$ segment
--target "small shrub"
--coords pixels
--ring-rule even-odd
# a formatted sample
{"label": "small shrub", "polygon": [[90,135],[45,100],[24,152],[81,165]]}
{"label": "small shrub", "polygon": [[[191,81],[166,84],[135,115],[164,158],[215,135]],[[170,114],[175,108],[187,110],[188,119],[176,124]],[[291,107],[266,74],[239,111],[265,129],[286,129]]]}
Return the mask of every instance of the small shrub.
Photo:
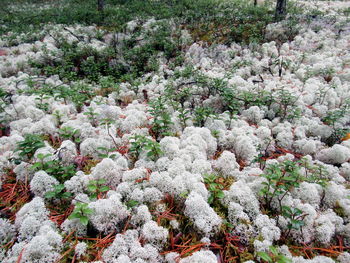
{"label": "small shrub", "polygon": [[64,190],[65,186],[63,184],[59,184],[54,186],[54,190],[53,191],[49,191],[45,193],[44,197],[47,199],[68,199],[72,197],[72,194],[69,192],[65,192]]}
{"label": "small shrub", "polygon": [[80,131],[79,129],[75,129],[71,127],[66,126],[59,129],[59,133],[62,138],[66,140],[70,140],[76,143],[80,143],[81,141],[80,137],[79,139]]}
{"label": "small shrub", "polygon": [[171,121],[171,117],[167,110],[165,98],[161,97],[158,97],[158,98],[149,103],[150,108],[149,111],[151,114],[153,118],[152,123],[152,127],[151,129],[154,134],[156,139],[157,137],[171,135],[170,130],[170,126],[174,123]]}
{"label": "small shrub", "polygon": [[24,141],[21,141],[17,143],[17,146],[16,151],[19,151],[19,156],[22,158],[26,157],[26,158],[30,160],[32,156],[33,156],[37,149],[44,147],[45,145],[41,137],[41,136],[33,134],[26,134],[24,137]]}
{"label": "small shrub", "polygon": [[210,118],[217,118],[217,114],[215,112],[213,108],[209,107],[197,107],[194,112],[194,122],[195,126],[199,127],[203,127],[204,126],[206,121]]}
{"label": "small shrub", "polygon": [[268,252],[258,252],[257,255],[260,258],[264,261],[268,263],[276,263],[274,262],[281,263],[290,263],[293,261],[282,254],[278,252],[277,248],[273,246],[271,246],[269,247],[270,251]]}
{"label": "small shrub", "polygon": [[84,225],[88,225],[89,221],[88,215],[92,214],[93,212],[93,210],[89,208],[87,203],[85,203],[77,202],[73,211],[69,217],[67,218],[70,219],[79,219],[82,224]]}
{"label": "small shrub", "polygon": [[38,171],[42,170],[46,172],[48,174],[56,178],[60,183],[64,183],[67,180],[74,176],[76,172],[75,167],[74,165],[69,165],[65,166],[61,164],[59,160],[45,160],[53,155],[49,154],[41,154],[41,153],[36,156],[40,160],[37,162],[35,162],[31,168],[35,171]]}
{"label": "small shrub", "polygon": [[211,204],[216,200],[224,198],[224,194],[223,192],[224,186],[221,184],[216,182],[217,176],[214,174],[209,174],[204,176],[204,183],[206,184],[210,194],[209,195],[208,200],[207,200],[209,204]]}
{"label": "small shrub", "polygon": [[159,158],[162,153],[159,143],[141,135],[136,135],[132,137],[129,139],[134,140],[131,143],[131,148],[130,146],[129,152],[134,158],[136,160],[138,159],[141,152],[145,149],[149,152],[147,152],[147,158],[148,156],[151,160],[155,160]]}
{"label": "small shrub", "polygon": [[88,185],[88,189],[90,193],[90,199],[97,199],[101,193],[109,191],[110,189],[106,184],[106,180],[104,179],[100,179],[98,180],[91,180]]}

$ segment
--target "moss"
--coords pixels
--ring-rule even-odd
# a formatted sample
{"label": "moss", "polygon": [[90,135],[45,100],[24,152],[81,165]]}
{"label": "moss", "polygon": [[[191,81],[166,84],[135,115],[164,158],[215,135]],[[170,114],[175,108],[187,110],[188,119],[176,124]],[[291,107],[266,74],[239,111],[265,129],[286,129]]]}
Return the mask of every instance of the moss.
{"label": "moss", "polygon": [[345,218],[347,216],[343,207],[342,208],[337,200],[335,207],[334,206],[333,211],[340,217]]}
{"label": "moss", "polygon": [[96,160],[92,159],[93,160],[87,160],[84,165],[82,171],[86,174],[90,174],[93,167],[94,168],[99,162],[100,164],[100,160]]}

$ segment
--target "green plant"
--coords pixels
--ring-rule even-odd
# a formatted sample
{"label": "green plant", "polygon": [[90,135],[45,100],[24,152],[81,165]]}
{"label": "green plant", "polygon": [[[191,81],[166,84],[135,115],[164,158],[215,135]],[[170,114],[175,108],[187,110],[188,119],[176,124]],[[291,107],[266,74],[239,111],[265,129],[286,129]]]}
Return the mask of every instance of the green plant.
{"label": "green plant", "polygon": [[229,114],[230,120],[230,122],[228,126],[229,130],[231,126],[231,121],[238,112],[241,105],[241,103],[235,96],[235,91],[231,89],[226,88],[222,90],[221,91],[220,97],[221,95],[223,102],[223,109],[224,113],[226,110]]}
{"label": "green plant", "polygon": [[281,214],[282,212],[282,201],[286,196],[293,188],[298,187],[300,183],[301,175],[299,171],[299,168],[295,162],[287,160],[281,163],[271,165],[266,168],[262,176],[266,178],[267,181],[262,183],[264,186],[259,193],[263,198],[263,203],[264,207],[267,211],[271,211],[271,204],[273,199],[277,199],[279,205],[279,209],[278,213]]}
{"label": "green plant", "polygon": [[52,114],[55,119],[56,119],[57,125],[59,127],[63,124],[62,117],[63,117],[63,113],[62,115],[58,110],[55,110]]}
{"label": "green plant", "polygon": [[282,206],[282,214],[287,220],[288,218],[288,226],[287,224],[288,231],[284,234],[284,238],[287,239],[292,229],[299,230],[305,225],[305,221],[304,223],[303,219],[306,215],[303,211],[297,208],[294,208],[286,206]]}
{"label": "green plant", "polygon": [[[310,165],[305,158],[300,160],[296,162],[288,160],[283,162],[271,165],[265,168],[264,172],[265,173],[261,175],[266,178],[266,181],[262,183],[263,187],[258,194],[263,198],[262,204],[264,208],[267,213],[275,213],[280,216],[283,212],[282,201],[293,189],[299,187],[301,182],[317,183],[323,187],[325,187],[327,183],[327,179],[325,178],[326,172],[322,166],[316,165]],[[278,209],[272,209],[271,204],[273,200],[278,201]],[[305,173],[303,176],[300,170],[300,166],[305,168]],[[278,222],[278,216],[277,219]]]}
{"label": "green plant", "polygon": [[97,127],[97,121],[96,117],[98,114],[94,112],[94,111],[90,106],[87,111],[83,113],[83,114],[87,116],[87,117],[90,121],[93,127]]}
{"label": "green plant", "polygon": [[24,141],[21,141],[17,143],[16,153],[17,151],[19,152],[19,156],[22,158],[26,157],[27,159],[31,159],[37,149],[44,147],[45,145],[41,137],[41,136],[33,134],[26,134],[24,137]]}
{"label": "green plant", "polygon": [[134,158],[136,160],[138,159],[140,154],[144,149],[148,150],[147,155],[151,160],[155,160],[159,158],[162,153],[159,143],[153,140],[141,135],[134,135],[134,136],[130,138],[131,142],[131,146],[129,150],[129,152]]}
{"label": "green plant", "polygon": [[105,158],[115,158],[116,156],[115,152],[113,155],[113,153],[118,149],[114,148],[98,147],[97,148],[98,152],[99,150],[98,157],[102,159]]}
{"label": "green plant", "polygon": [[72,194],[69,192],[65,192],[64,190],[65,186],[62,184],[57,184],[59,185],[55,185],[53,190],[45,193],[44,197],[48,199],[54,199],[52,198],[59,199],[68,199],[72,197]]}
{"label": "green plant", "polygon": [[332,132],[331,136],[328,137],[325,142],[330,146],[332,146],[337,143],[340,143],[342,138],[349,132],[350,132],[350,129],[344,128],[343,125],[339,124],[340,120],[346,116],[350,113],[350,100],[348,99],[337,109],[332,110],[327,112],[327,114],[322,120],[324,123],[332,128]]}
{"label": "green plant", "polygon": [[79,129],[75,129],[71,127],[67,126],[66,126],[59,129],[59,133],[62,138],[66,140],[70,140],[76,143],[80,143],[81,141],[80,137],[79,139],[80,131]]}
{"label": "green plant", "polygon": [[38,161],[33,164],[31,168],[33,170],[37,171],[42,170],[46,172],[48,174],[56,178],[59,182],[63,184],[64,182],[74,176],[76,172],[75,167],[74,165],[62,165],[59,160],[52,160],[54,159],[46,160],[50,157],[52,157],[52,154],[43,154],[41,153],[37,155]]}
{"label": "green plant", "polygon": [[89,192],[90,192],[90,199],[97,199],[98,197],[101,193],[109,191],[110,189],[106,184],[106,180],[104,179],[99,179],[97,180],[93,180],[89,181],[89,183],[87,187]]}
{"label": "green plant", "polygon": [[194,122],[195,126],[199,127],[203,127],[204,126],[206,121],[210,118],[217,118],[217,114],[215,112],[213,108],[207,107],[197,107],[194,112]]}
{"label": "green plant", "polygon": [[145,148],[147,151],[148,149],[147,155],[150,159],[154,161],[158,159],[162,153],[160,146],[161,145],[157,142],[149,139],[146,141]]}
{"label": "green plant", "polygon": [[276,115],[280,117],[283,122],[285,119],[292,120],[301,116],[301,112],[300,108],[296,107],[295,105],[298,99],[298,97],[294,96],[291,92],[282,88],[278,90],[276,95],[274,99],[274,102],[277,106]]}
{"label": "green plant", "polygon": [[89,221],[88,215],[92,214],[93,212],[94,211],[90,208],[89,208],[87,203],[77,202],[73,211],[69,217],[67,218],[70,219],[79,219],[82,224],[84,225],[88,225]]}
{"label": "green plant", "polygon": [[146,143],[146,137],[141,135],[135,135],[131,137],[130,138],[131,145],[129,149],[129,152],[134,158],[136,161],[139,157],[139,156],[143,149]]}
{"label": "green plant", "polygon": [[171,117],[167,110],[166,103],[165,105],[166,100],[165,98],[161,96],[154,100],[149,103],[150,108],[149,111],[153,117],[152,122],[152,127],[151,129],[157,139],[160,136],[164,136],[171,135],[170,130],[170,126],[174,123],[171,121]]}
{"label": "green plant", "polygon": [[181,123],[182,130],[184,130],[185,129],[187,125],[186,123],[190,118],[191,120],[190,114],[190,110],[186,109],[182,107],[181,106],[178,110],[179,114],[178,113],[178,117]]}
{"label": "green plant", "polygon": [[99,86],[100,84],[100,90],[99,94],[104,97],[113,92],[119,93],[120,89],[119,85],[118,85],[113,77],[109,76],[103,76],[105,77],[101,77],[98,81]]}
{"label": "green plant", "polygon": [[137,206],[139,203],[138,201],[134,200],[130,199],[132,200],[128,200],[126,203],[127,208],[130,209],[131,209]]}
{"label": "green plant", "polygon": [[218,177],[214,174],[208,174],[204,175],[204,183],[206,184],[210,194],[209,193],[208,201],[207,199],[208,204],[213,204],[216,200],[224,198],[224,194],[223,189],[225,187],[221,184],[216,182],[217,178]]}
{"label": "green plant", "polygon": [[293,261],[279,252],[277,248],[273,246],[271,246],[269,247],[270,251],[268,252],[263,252],[261,251],[257,253],[257,256],[263,260],[264,261],[270,263],[290,263]]}
{"label": "green plant", "polygon": [[0,113],[5,112],[5,107],[11,103],[11,94],[6,92],[3,88],[0,88]]}

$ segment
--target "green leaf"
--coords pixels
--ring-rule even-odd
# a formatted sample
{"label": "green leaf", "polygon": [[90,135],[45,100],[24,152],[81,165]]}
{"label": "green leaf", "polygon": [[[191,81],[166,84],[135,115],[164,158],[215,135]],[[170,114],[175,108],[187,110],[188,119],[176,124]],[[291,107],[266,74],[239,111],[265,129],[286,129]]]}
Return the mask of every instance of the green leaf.
{"label": "green leaf", "polygon": [[84,225],[88,225],[89,219],[88,221],[88,217],[85,216],[81,216],[80,218],[80,222]]}
{"label": "green leaf", "polygon": [[31,167],[31,169],[35,170],[36,169],[42,166],[42,164],[38,162],[38,163],[33,164]]}
{"label": "green leaf", "polygon": [[269,247],[271,252],[272,252],[272,254],[276,256],[277,255],[279,254],[276,248],[277,247],[271,246]]}
{"label": "green leaf", "polygon": [[92,184],[89,184],[88,187],[87,187],[90,192],[95,192],[97,190],[97,186]]}
{"label": "green leaf", "polygon": [[225,195],[223,191],[218,191],[217,193],[217,197],[221,199],[225,197]]}
{"label": "green leaf", "polygon": [[210,196],[208,198],[208,204],[212,204],[212,203],[214,199],[214,197],[211,193]]}
{"label": "green leaf", "polygon": [[55,186],[54,187],[55,191],[62,192],[60,191],[64,190],[65,186],[63,184],[59,184]]}
{"label": "green leaf", "polygon": [[62,194],[62,198],[65,199],[69,199],[72,195],[70,192],[66,192]]}
{"label": "green leaf", "polygon": [[282,255],[280,255],[278,261],[277,259],[277,263],[292,263],[292,260]]}
{"label": "green leaf", "polygon": [[94,193],[90,195],[90,200],[96,200],[97,198],[97,193]]}
{"label": "green leaf", "polygon": [[102,186],[100,189],[101,192],[105,192],[109,190],[110,188],[107,186]]}
{"label": "green leaf", "polygon": [[53,191],[48,191],[50,192],[45,193],[44,197],[48,199],[54,198],[56,195],[57,194]]}
{"label": "green leaf", "polygon": [[68,216],[68,219],[72,220],[73,219],[80,218],[81,216],[81,215],[73,211],[71,215]]}
{"label": "green leaf", "polygon": [[270,263],[271,261],[272,263],[272,258],[265,252],[258,252],[257,255],[262,259]]}

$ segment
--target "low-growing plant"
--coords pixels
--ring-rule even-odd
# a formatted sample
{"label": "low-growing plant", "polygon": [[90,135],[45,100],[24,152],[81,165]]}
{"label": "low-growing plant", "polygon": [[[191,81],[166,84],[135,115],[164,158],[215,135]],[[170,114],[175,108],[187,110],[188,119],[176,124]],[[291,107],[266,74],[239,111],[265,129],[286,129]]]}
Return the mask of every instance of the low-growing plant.
{"label": "low-growing plant", "polygon": [[267,252],[262,252],[264,251],[257,252],[257,256],[264,261],[268,263],[290,263],[293,261],[282,254],[281,254],[275,246],[270,246],[269,249],[271,251]]}
{"label": "low-growing plant", "polygon": [[348,99],[338,108],[327,112],[327,114],[322,120],[324,123],[332,128],[332,132],[331,136],[327,138],[325,142],[328,144],[326,145],[332,146],[337,143],[340,143],[342,139],[350,130],[349,128],[344,128],[343,125],[339,124],[340,120],[346,116],[350,113],[350,100]]}
{"label": "low-growing plant", "polygon": [[97,148],[98,152],[99,150],[98,157],[102,159],[105,158],[115,158],[116,156],[116,154],[114,153],[113,155],[113,152],[117,152],[115,151],[118,149],[114,148],[98,147]]}
{"label": "low-growing plant", "polygon": [[70,101],[75,105],[78,112],[81,112],[83,106],[87,103],[92,100],[92,99],[95,95],[95,93],[91,87],[91,86],[83,82],[77,82],[70,85],[61,85],[55,88],[54,91],[54,98],[57,99],[63,99],[64,103],[66,104]]}
{"label": "low-growing plant", "polygon": [[126,203],[126,205],[129,210],[137,206],[139,203],[138,201],[131,199],[132,200],[128,200]]}
{"label": "low-growing plant", "polygon": [[306,215],[303,211],[297,208],[295,208],[287,206],[282,206],[282,214],[288,221],[288,226],[287,224],[288,231],[284,234],[284,238],[287,239],[292,229],[293,230],[301,230],[305,223],[303,220]]}
{"label": "low-growing plant", "polygon": [[66,126],[59,129],[59,133],[62,138],[66,140],[70,140],[74,142],[79,144],[81,141],[80,137],[79,139],[80,131],[79,129],[75,129],[71,127],[67,126]]}
{"label": "low-growing plant", "polygon": [[228,112],[229,114],[230,121],[228,127],[230,130],[231,126],[231,122],[234,118],[234,116],[238,113],[239,109],[240,108],[242,103],[237,99],[235,95],[235,91],[231,89],[227,88],[226,88],[222,90],[220,96],[222,97],[223,103],[223,110],[224,112]]}
{"label": "low-growing plant", "polygon": [[79,219],[80,223],[84,225],[88,225],[89,221],[88,215],[92,214],[93,212],[94,211],[90,208],[89,208],[87,203],[77,202],[73,211],[69,217],[67,218],[70,219]]}
{"label": "low-growing plant", "polygon": [[208,204],[213,204],[214,201],[220,199],[224,198],[224,194],[223,190],[224,186],[221,184],[216,182],[217,178],[218,177],[214,174],[206,174],[208,175],[204,175],[204,183],[206,184],[209,191],[209,195],[208,200],[207,199]]}
{"label": "low-growing plant", "polygon": [[148,139],[145,145],[145,149],[148,150],[147,155],[150,159],[154,161],[158,159],[162,153],[162,151],[158,142]]}
{"label": "low-growing plant", "polygon": [[37,149],[44,147],[45,145],[41,137],[41,136],[34,134],[26,134],[24,137],[24,141],[21,141],[17,143],[16,153],[18,150],[20,158],[25,158],[25,157],[30,160],[32,156],[33,156]]}
{"label": "low-growing plant", "polygon": [[209,107],[197,107],[194,112],[194,122],[195,126],[199,127],[203,127],[204,126],[206,121],[210,118],[218,118],[213,108]]}
{"label": "low-growing plant", "polygon": [[[299,187],[301,182],[317,183],[323,187],[325,187],[327,183],[327,179],[325,177],[325,172],[323,167],[319,166],[313,166],[309,164],[306,160],[302,159],[296,162],[288,160],[280,163],[270,165],[266,167],[262,176],[266,178],[267,181],[262,183],[264,187],[260,190],[259,194],[263,199],[262,203],[263,207],[267,213],[274,213],[278,215],[283,215],[283,207],[282,202],[285,197],[295,188]],[[278,209],[273,209],[271,205],[273,200],[278,201]],[[300,167],[305,167],[305,175],[301,174]]]}
{"label": "low-growing plant", "polygon": [[12,100],[12,98],[11,100],[12,95],[4,90],[4,89],[0,87],[0,113],[5,112],[5,107],[10,104],[11,104]]}
{"label": "low-growing plant", "polygon": [[99,179],[97,180],[93,180],[89,181],[89,183],[87,187],[90,194],[90,199],[97,199],[101,193],[103,193],[109,191],[110,189],[106,184],[106,180],[104,179]]}
{"label": "low-growing plant", "polygon": [[64,191],[65,187],[63,184],[57,184],[59,185],[55,185],[53,190],[51,191],[46,192],[44,196],[47,199],[68,199],[72,197],[72,194],[69,192]]}
{"label": "low-growing plant", "polygon": [[165,98],[161,96],[154,100],[149,103],[150,108],[149,111],[153,117],[152,122],[152,127],[151,129],[154,134],[156,139],[161,136],[166,136],[171,135],[170,130],[170,126],[174,123],[171,121],[171,117],[167,110],[166,104],[166,100]]}
{"label": "low-growing plant", "polygon": [[281,214],[282,212],[282,201],[286,196],[293,188],[298,187],[300,183],[301,175],[299,171],[299,168],[295,162],[287,160],[281,163],[271,165],[266,168],[262,176],[268,180],[262,183],[264,186],[259,193],[263,198],[263,202],[264,208],[268,211],[272,210],[271,204],[274,198],[276,198],[279,204],[279,209],[278,213]]}
{"label": "low-growing plant", "polygon": [[52,160],[54,159],[46,160],[50,157],[52,157],[52,154],[43,154],[41,153],[37,155],[38,160],[40,161],[34,163],[31,168],[32,170],[37,171],[43,170],[44,171],[48,174],[56,178],[60,183],[64,183],[67,180],[74,176],[76,172],[75,167],[74,165],[62,165],[59,160]]}
{"label": "low-growing plant", "polygon": [[59,127],[63,124],[62,117],[63,117],[63,113],[62,115],[58,110],[55,110],[52,114],[52,115],[56,120],[58,128]]}
{"label": "low-growing plant", "polygon": [[98,114],[94,112],[94,111],[90,106],[87,111],[83,113],[83,114],[87,116],[87,117],[90,121],[93,127],[97,127],[97,123],[98,125],[96,117]]}
{"label": "low-growing plant", "polygon": [[106,77],[101,77],[98,81],[99,86],[100,84],[100,92],[99,90],[98,94],[104,97],[109,96],[107,95],[115,91],[118,95],[120,91],[120,88],[118,84],[113,77],[109,76],[104,76]]}
{"label": "low-growing plant", "polygon": [[159,158],[162,153],[159,143],[153,140],[141,135],[135,135],[129,139],[132,140],[131,145],[129,152],[133,157],[136,161],[138,159],[140,154],[144,149],[148,150],[147,155],[151,160],[155,160]]}
{"label": "low-growing plant", "polygon": [[294,96],[291,92],[282,88],[278,90],[276,95],[274,99],[274,103],[278,105],[276,113],[276,115],[280,117],[282,122],[286,119],[288,120],[292,120],[301,116],[301,112],[300,108],[296,107],[295,105],[298,99],[298,97]]}

